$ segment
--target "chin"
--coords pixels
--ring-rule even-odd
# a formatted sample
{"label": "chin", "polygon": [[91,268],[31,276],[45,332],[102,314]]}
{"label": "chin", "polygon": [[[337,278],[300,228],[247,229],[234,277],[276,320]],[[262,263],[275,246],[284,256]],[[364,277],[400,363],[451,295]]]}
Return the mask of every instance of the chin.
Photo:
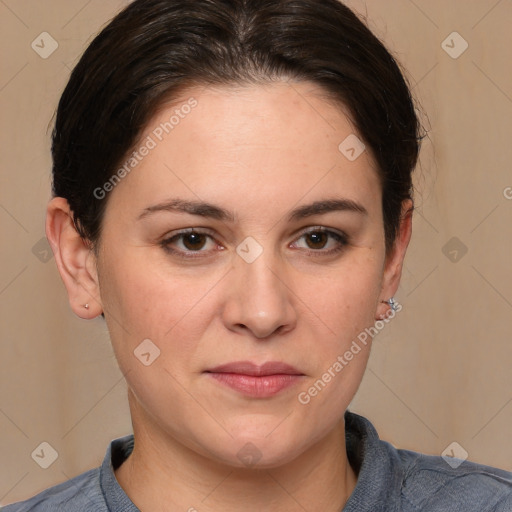
{"label": "chin", "polygon": [[271,469],[283,466],[293,461],[299,454],[296,447],[283,447],[280,450],[275,448],[271,450],[265,447],[249,441],[244,444],[234,453],[229,456],[229,465],[234,467],[251,470],[257,469],[262,470],[267,469]]}
{"label": "chin", "polygon": [[250,436],[246,434],[242,436],[234,437],[229,444],[225,447],[228,452],[223,454],[228,458],[224,458],[224,462],[231,466],[250,469],[267,469],[279,467],[291,462],[305,450],[307,446],[302,446],[301,440],[293,436],[292,433],[285,430],[274,436],[269,436],[268,428],[263,434]]}

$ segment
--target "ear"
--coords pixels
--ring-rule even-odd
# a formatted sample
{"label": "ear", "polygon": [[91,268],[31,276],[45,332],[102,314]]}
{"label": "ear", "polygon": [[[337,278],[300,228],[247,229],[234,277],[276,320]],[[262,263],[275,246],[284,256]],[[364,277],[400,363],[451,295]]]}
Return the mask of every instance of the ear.
{"label": "ear", "polygon": [[383,301],[388,301],[397,291],[400,282],[405,254],[410,241],[412,230],[412,224],[413,202],[409,198],[402,203],[401,218],[399,230],[392,248],[386,257],[380,296],[376,314],[376,319],[383,319],[389,311],[389,305],[380,302]]}
{"label": "ear", "polygon": [[[59,272],[67,290],[70,304],[72,309],[80,318],[87,319],[94,318],[102,313],[102,307],[95,255],[89,245],[84,241],[76,230],[71,211],[67,200],[61,197],[54,197],[47,206],[46,227],[46,236],[52,248]],[[84,307],[88,303],[88,308]]]}

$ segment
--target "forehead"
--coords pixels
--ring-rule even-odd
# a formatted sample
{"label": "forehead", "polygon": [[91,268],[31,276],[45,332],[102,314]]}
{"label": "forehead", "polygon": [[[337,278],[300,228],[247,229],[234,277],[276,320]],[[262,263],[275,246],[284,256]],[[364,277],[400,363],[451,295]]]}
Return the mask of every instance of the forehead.
{"label": "forehead", "polygon": [[[308,82],[276,82],[270,84],[208,87],[189,89],[171,104],[162,106],[147,128],[146,133],[164,128],[162,136],[173,135],[179,136],[185,126],[204,156],[213,149],[217,155],[221,149],[233,154],[240,147],[245,149],[263,147],[269,150],[278,149],[290,156],[294,154],[299,154],[313,146],[326,150],[336,149],[341,139],[351,134],[355,134],[356,130],[343,107],[327,100],[324,90]],[[171,122],[176,123],[171,132],[167,133],[164,126],[172,116],[173,111],[180,116],[179,123],[176,118]],[[191,110],[186,106],[192,101],[197,104]]]}
{"label": "forehead", "polygon": [[305,82],[278,82],[270,84],[245,86],[200,87],[187,89],[171,103],[163,104],[147,126],[134,151],[145,146],[151,147],[137,163],[134,169],[118,188],[131,188],[131,199],[144,195],[157,201],[169,195],[208,198],[223,197],[232,190],[242,193],[247,204],[252,200],[262,201],[262,193],[268,202],[286,193],[288,198],[297,200],[316,189],[335,193],[378,196],[380,192],[374,161],[369,151],[365,150],[353,160],[354,152],[346,152],[347,141],[358,154],[363,146],[354,125],[341,107],[327,100],[318,86]]}

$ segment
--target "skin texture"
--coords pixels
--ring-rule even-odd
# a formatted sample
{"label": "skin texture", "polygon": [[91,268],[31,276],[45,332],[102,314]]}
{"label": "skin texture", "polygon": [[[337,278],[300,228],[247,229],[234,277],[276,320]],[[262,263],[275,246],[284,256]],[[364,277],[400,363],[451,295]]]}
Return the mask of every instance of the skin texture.
{"label": "skin texture", "polygon": [[[117,361],[126,378],[135,439],[134,453],[115,473],[121,485],[140,510],[238,510],[243,502],[245,510],[292,511],[339,511],[354,488],[357,476],[346,461],[343,415],[362,379],[370,350],[370,342],[307,404],[300,404],[297,394],[310,388],[350,346],[355,338],[390,309],[383,301],[395,295],[411,230],[410,202],[404,202],[402,225],[393,250],[386,255],[380,183],[369,149],[351,162],[337,148],[355,129],[343,111],[326,100],[312,84],[281,82],[269,85],[188,89],[179,100],[164,106],[147,127],[141,141],[193,96],[197,104],[110,193],[97,257],[75,232],[66,200],[56,197],[48,204],[47,233],[74,312],[82,318],[94,318],[104,311]],[[303,374],[298,383],[269,398],[251,398],[215,381],[205,371],[217,365],[238,360],[287,362]],[[234,222],[170,211],[156,212],[137,219],[144,209],[174,198],[212,203],[233,212]],[[286,219],[292,209],[315,201],[340,198],[352,200],[365,208],[366,214],[350,211],[334,211],[293,221]],[[147,338],[160,349],[160,356],[146,367],[133,352]],[[250,264],[236,251],[251,236],[264,251]],[[203,237],[175,239],[168,245],[178,253],[167,253],[160,243],[188,227],[208,233]],[[255,446],[260,460],[249,467],[237,454],[249,442]],[[325,253],[340,246],[335,237],[317,234],[318,226],[348,235],[341,252]],[[189,259],[177,254],[200,255]]]}

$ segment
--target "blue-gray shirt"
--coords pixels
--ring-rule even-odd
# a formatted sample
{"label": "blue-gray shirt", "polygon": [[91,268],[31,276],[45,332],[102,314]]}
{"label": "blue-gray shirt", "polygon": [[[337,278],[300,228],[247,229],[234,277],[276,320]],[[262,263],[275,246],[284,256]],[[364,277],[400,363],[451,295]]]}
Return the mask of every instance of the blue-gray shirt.
{"label": "blue-gray shirt", "polygon": [[[455,467],[440,456],[430,456],[406,450],[396,449],[390,444],[381,440],[372,424],[362,416],[346,411],[345,416],[347,453],[351,464],[358,475],[357,484],[342,512],[512,512],[512,473],[502,470],[466,461]],[[3,507],[1,512],[23,512],[27,511],[46,512],[70,512],[81,511],[104,512],[135,512],[139,511],[122,489],[115,478],[114,471],[132,452],[134,441],[133,434],[114,440],[110,443],[101,467],[90,470],[72,479],[48,489],[25,501]]]}

